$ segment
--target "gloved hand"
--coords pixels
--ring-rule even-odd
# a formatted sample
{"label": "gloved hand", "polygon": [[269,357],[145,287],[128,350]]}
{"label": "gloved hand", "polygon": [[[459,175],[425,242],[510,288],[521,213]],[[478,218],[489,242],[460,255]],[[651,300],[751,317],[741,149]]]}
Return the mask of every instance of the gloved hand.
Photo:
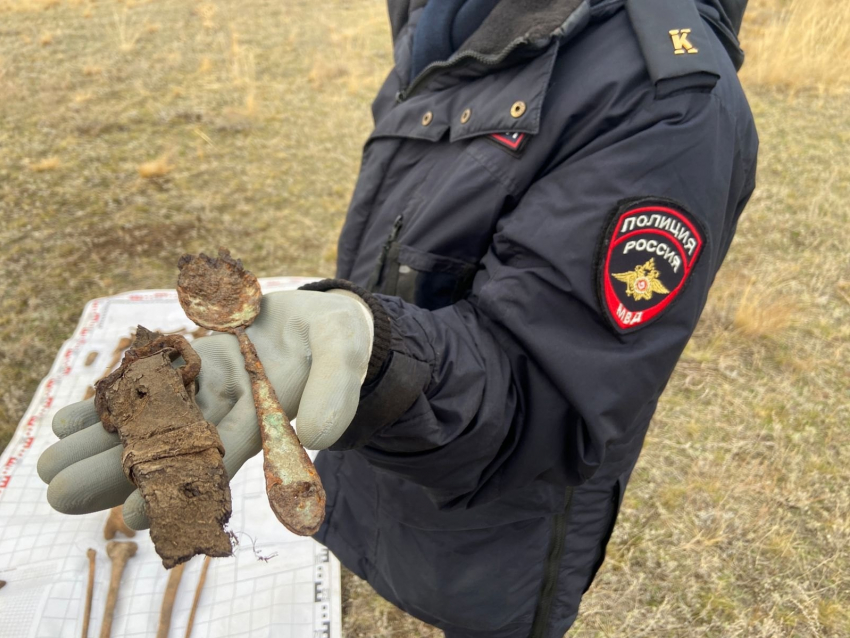
{"label": "gloved hand", "polygon": [[[296,429],[302,444],[311,449],[323,449],[335,443],[351,422],[358,406],[361,386],[367,373],[373,341],[373,314],[360,296],[345,290],[318,292],[297,290],[265,294],[257,320],[247,329],[283,408],[290,419],[298,417]],[[142,529],[149,527],[142,497],[121,470],[122,448],[117,434],[103,430],[92,399],[64,407],[54,416],[53,431],[61,439],[43,453],[38,462],[38,474],[48,485],[47,501],[58,511],[69,514],[83,514],[114,507],[124,502],[124,519],[131,528]],[[217,426],[225,449],[224,464],[231,478],[249,458],[261,451],[261,441],[250,384],[236,338],[225,333],[195,340],[192,345],[202,360],[196,400],[206,419]]]}

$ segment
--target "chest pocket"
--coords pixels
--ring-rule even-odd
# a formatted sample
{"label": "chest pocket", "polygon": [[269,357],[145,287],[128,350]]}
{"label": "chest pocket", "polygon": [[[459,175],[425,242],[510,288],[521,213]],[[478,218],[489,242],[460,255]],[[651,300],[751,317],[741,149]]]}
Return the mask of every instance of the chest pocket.
{"label": "chest pocket", "polygon": [[368,287],[370,291],[382,294],[397,296],[408,302],[429,310],[435,310],[452,304],[464,298],[469,291],[477,268],[476,264],[423,251],[401,243],[397,237],[404,219],[400,216],[397,220],[393,230],[380,255]]}
{"label": "chest pocket", "polygon": [[[392,106],[387,103],[392,76],[376,104],[376,126],[366,146],[371,156],[386,160],[382,170],[375,172],[372,196],[353,207],[366,217],[358,254],[371,257],[368,271],[362,260],[351,269],[355,279],[366,280],[369,291],[398,297],[432,311],[455,303],[468,295],[480,260],[491,243],[498,219],[515,205],[524,184],[530,180],[539,161],[528,161],[525,145],[539,132],[542,105],[558,46],[553,45],[532,60],[475,78],[444,78],[433,87]],[[375,233],[391,226],[390,236],[376,237]]]}

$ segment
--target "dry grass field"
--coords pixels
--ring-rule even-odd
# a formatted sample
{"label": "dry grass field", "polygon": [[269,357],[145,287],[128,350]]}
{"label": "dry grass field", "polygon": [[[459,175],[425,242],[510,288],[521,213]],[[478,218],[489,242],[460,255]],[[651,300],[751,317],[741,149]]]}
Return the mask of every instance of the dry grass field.
{"label": "dry grass field", "polygon": [[[0,442],[5,447],[29,400],[88,299],[130,289],[173,286],[178,255],[226,244],[259,275],[331,275],[336,238],[355,179],[361,146],[370,129],[369,102],[391,62],[384,4],[379,0],[241,0],[97,0],[0,0]],[[850,190],[850,2],[753,0],[742,38],[750,56],[743,74],[762,139],[758,186],[695,336],[665,393],[628,492],[605,563],[570,637],[850,637],[850,260],[847,249]],[[346,637],[435,637],[442,635],[380,600],[365,583],[348,574],[344,580]]]}

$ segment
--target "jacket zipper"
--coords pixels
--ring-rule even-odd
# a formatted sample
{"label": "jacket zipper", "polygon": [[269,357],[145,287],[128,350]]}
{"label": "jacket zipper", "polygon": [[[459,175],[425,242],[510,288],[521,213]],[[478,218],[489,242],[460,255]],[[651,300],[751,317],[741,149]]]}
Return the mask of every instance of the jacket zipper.
{"label": "jacket zipper", "polygon": [[550,542],[540,597],[535,613],[530,638],[545,638],[549,623],[553,603],[557,588],[557,583],[561,560],[566,538],[566,529],[572,500],[573,488],[567,488],[567,502],[563,512],[554,517]]}
{"label": "jacket zipper", "polygon": [[397,239],[403,224],[403,215],[399,214],[395,219],[391,230],[383,246],[374,271],[367,286],[367,290],[371,292],[375,292],[375,287],[379,280],[391,246]]}
{"label": "jacket zipper", "polygon": [[399,214],[396,218],[393,223],[392,229],[385,244],[384,244],[382,256],[384,260],[391,244],[397,239],[403,224],[403,215]]}

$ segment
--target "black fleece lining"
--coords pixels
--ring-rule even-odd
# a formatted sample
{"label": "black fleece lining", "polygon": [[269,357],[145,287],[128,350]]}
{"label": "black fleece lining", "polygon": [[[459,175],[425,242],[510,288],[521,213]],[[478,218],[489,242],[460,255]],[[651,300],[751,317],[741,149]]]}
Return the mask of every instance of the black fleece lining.
{"label": "black fleece lining", "polygon": [[459,52],[472,51],[484,55],[496,55],[503,51],[508,44],[519,38],[532,42],[550,38],[566,21],[585,0],[511,0],[501,2],[496,6],[473,35],[460,47]]}

